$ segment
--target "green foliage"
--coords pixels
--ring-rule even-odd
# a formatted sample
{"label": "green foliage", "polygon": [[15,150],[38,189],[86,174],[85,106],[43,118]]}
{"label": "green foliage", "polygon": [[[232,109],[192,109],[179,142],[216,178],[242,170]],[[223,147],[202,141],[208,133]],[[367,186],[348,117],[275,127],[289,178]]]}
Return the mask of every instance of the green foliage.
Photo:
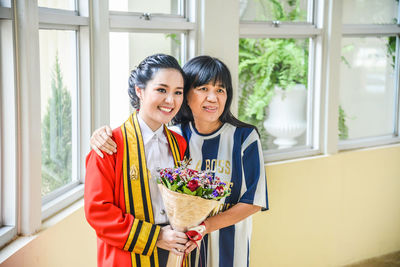
{"label": "green foliage", "polygon": [[345,112],[341,106],[340,104],[339,106],[339,118],[338,122],[339,138],[340,140],[344,140],[348,138],[348,128],[346,124],[346,119],[348,118]]}
{"label": "green foliage", "polygon": [[257,0],[261,8],[257,9],[257,16],[256,20],[262,20],[264,21],[270,19],[271,14],[273,19],[273,20],[286,21],[297,21],[306,19],[306,12],[300,9],[300,0]]}
{"label": "green foliage", "polygon": [[56,55],[51,85],[51,96],[48,101],[46,111],[42,123],[42,196],[66,184],[71,181],[72,159],[72,140],[71,99],[71,95],[64,85],[58,55]]}
{"label": "green foliage", "polygon": [[[307,84],[308,68],[307,64],[308,60],[308,41],[291,39],[247,39],[244,38],[239,40],[239,78],[242,91],[239,101],[239,118],[243,120],[256,125],[261,131],[261,135],[264,136],[262,123],[265,116],[265,109],[269,104],[274,94],[274,88],[276,86],[286,89],[292,85],[299,84]],[[285,21],[293,21],[305,18],[305,15],[300,11],[299,0],[258,0],[262,11],[261,17],[267,18],[267,12],[271,13],[274,20]]]}
{"label": "green foliage", "polygon": [[396,45],[397,37],[395,36],[389,36],[388,38],[387,51],[387,55],[390,59],[391,57],[391,65],[395,70],[396,54]]}
{"label": "green foliage", "polygon": [[170,38],[176,45],[180,45],[181,44],[181,40],[180,42],[178,35],[174,33],[169,33],[171,34],[165,34],[165,37],[166,39]]}
{"label": "green foliage", "polygon": [[277,86],[285,89],[296,84],[307,84],[307,62],[308,60],[307,41],[291,39],[240,39],[239,44],[239,77],[241,84],[242,91],[241,100],[239,104],[239,114],[240,118],[248,121],[251,120],[259,121],[263,120],[265,107],[267,107],[274,95],[274,87]]}
{"label": "green foliage", "polygon": [[351,64],[350,63],[344,55],[348,53],[353,51],[354,49],[354,45],[352,44],[348,44],[350,45],[346,45],[342,47],[341,55],[341,59],[344,64],[348,67],[351,68]]}

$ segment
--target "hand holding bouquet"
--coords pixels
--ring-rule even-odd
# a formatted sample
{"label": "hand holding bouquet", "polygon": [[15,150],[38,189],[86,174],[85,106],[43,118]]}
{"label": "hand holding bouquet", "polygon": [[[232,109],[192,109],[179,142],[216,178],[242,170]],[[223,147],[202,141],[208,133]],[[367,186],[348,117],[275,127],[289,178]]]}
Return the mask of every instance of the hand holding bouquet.
{"label": "hand holding bouquet", "polygon": [[[212,173],[204,171],[198,171],[187,168],[190,161],[183,160],[180,167],[160,169],[159,172],[160,175],[158,181],[160,190],[171,226],[176,230],[186,232],[191,228],[197,226],[206,219],[212,210],[218,206],[220,199],[230,195],[231,191],[231,183],[225,183],[221,181],[219,177],[215,177]],[[170,255],[167,266],[181,266],[182,257],[179,257]]]}

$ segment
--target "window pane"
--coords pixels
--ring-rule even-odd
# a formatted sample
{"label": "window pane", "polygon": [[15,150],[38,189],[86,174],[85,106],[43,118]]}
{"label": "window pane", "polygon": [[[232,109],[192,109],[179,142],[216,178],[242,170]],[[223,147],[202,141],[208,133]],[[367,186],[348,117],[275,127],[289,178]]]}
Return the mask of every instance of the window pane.
{"label": "window pane", "polygon": [[75,0],[38,0],[38,6],[42,7],[53,8],[71,10],[76,10],[75,4]]}
{"label": "window pane", "polygon": [[393,134],[394,128],[395,86],[395,57],[396,37],[367,37],[363,38],[342,38],[342,56],[340,78],[340,112],[339,121],[340,139],[350,139],[390,134]]}
{"label": "window pane", "polygon": [[110,95],[110,123],[113,128],[122,124],[128,117],[131,112],[131,109],[128,94],[128,80],[131,70],[135,68],[144,58],[152,54],[161,53],[172,55],[181,63],[180,57],[181,53],[181,44],[184,39],[184,34],[145,33],[132,33],[110,32],[110,89],[112,93]]}
{"label": "window pane", "polygon": [[392,23],[396,25],[398,16],[398,0],[346,0],[342,2],[343,8],[343,24],[390,24]]}
{"label": "window pane", "polygon": [[73,159],[75,158],[76,140],[74,140],[77,120],[76,121],[77,84],[76,35],[76,31],[50,30],[40,30],[39,34],[40,46],[41,103],[42,135],[42,196],[46,195],[51,192],[73,181],[76,177],[73,173]]}
{"label": "window pane", "polygon": [[257,126],[260,132],[264,150],[288,148],[307,144],[307,130],[307,95],[308,63],[309,39],[249,39],[241,38],[239,44],[239,80],[241,92],[239,99],[239,118]]}
{"label": "window pane", "polygon": [[286,0],[240,0],[240,19],[246,21],[272,21],[276,20],[283,21],[307,21],[307,12],[308,0],[296,0],[292,1]]}
{"label": "window pane", "polygon": [[139,0],[113,0],[109,2],[109,9],[113,11],[122,11],[135,12],[158,13],[178,15],[182,15],[180,10],[182,10],[182,0],[145,0],[147,1]]}

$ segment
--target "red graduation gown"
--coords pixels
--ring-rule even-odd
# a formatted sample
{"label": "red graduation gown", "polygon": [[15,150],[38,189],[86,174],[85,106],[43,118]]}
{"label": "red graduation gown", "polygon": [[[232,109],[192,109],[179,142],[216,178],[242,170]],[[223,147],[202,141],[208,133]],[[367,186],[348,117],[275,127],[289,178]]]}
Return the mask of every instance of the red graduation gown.
{"label": "red graduation gown", "polygon": [[[86,174],[84,200],[85,200],[85,212],[86,218],[90,225],[95,229],[97,236],[97,241],[98,257],[97,255],[98,266],[156,266],[163,265],[166,260],[167,255],[155,246],[156,241],[161,227],[136,216],[133,210],[128,213],[126,205],[127,197],[126,188],[124,191],[124,174],[123,169],[124,151],[127,141],[122,131],[123,127],[113,130],[113,139],[116,143],[118,148],[117,153],[110,155],[104,153],[104,158],[99,157],[93,150],[89,153],[86,159]],[[186,148],[186,142],[183,137],[171,131],[179,147],[179,155],[182,159]],[[151,202],[142,204],[147,205],[151,210]],[[133,206],[132,201],[128,208]],[[132,151],[128,154],[132,157]],[[135,205],[135,211],[139,205]]]}

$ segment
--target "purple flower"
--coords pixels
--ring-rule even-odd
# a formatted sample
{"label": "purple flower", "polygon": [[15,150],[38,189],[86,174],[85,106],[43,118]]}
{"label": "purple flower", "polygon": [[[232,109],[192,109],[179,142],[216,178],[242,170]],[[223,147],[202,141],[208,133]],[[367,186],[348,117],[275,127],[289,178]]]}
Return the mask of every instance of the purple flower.
{"label": "purple flower", "polygon": [[172,175],[168,173],[167,172],[166,177],[171,181],[173,181],[174,180]]}
{"label": "purple flower", "polygon": [[219,195],[217,191],[218,190],[213,190],[212,194],[214,197],[218,197]]}

